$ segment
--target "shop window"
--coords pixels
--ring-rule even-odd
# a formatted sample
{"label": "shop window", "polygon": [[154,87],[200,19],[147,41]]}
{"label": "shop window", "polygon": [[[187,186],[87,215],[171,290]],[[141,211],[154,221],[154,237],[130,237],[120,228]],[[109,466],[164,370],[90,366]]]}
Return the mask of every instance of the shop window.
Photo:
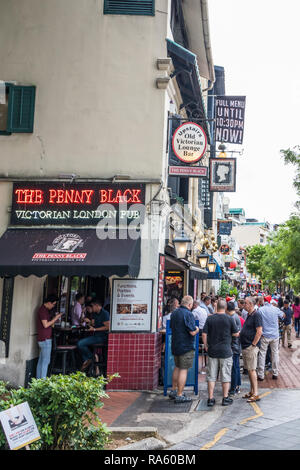
{"label": "shop window", "polygon": [[35,98],[36,86],[30,86],[16,85],[9,83],[6,84],[5,104],[0,104],[0,135],[9,135],[13,133],[33,133],[34,119]]}
{"label": "shop window", "polygon": [[109,310],[110,296],[109,279],[103,276],[94,278],[89,276],[84,277],[80,276],[75,276],[71,277],[61,276],[53,277],[48,275],[44,288],[44,301],[47,296],[51,294],[56,295],[59,299],[58,305],[54,309],[63,314],[66,321],[71,321],[72,310],[75,304],[75,298],[77,293],[81,293],[86,296],[99,299],[103,303],[103,307]]}
{"label": "shop window", "polygon": [[155,16],[155,0],[104,0],[104,14],[132,15]]}

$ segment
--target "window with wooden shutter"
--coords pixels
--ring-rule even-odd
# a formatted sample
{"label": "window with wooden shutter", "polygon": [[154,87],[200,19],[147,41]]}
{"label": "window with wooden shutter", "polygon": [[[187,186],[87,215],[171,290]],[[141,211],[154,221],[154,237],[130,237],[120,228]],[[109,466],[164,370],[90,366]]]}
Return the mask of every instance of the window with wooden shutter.
{"label": "window with wooden shutter", "polygon": [[34,124],[35,94],[36,88],[35,86],[15,85],[8,83],[6,86],[6,99],[7,101],[5,105],[1,105],[0,114],[1,120],[0,134],[9,135],[12,133],[32,133]]}
{"label": "window with wooden shutter", "polygon": [[132,15],[136,15],[153,16],[155,15],[155,0],[104,0],[104,14]]}

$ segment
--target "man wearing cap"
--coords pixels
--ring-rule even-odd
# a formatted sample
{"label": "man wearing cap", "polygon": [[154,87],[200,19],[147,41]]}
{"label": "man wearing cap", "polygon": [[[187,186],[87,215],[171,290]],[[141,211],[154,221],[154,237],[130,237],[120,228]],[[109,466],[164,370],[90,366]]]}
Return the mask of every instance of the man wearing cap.
{"label": "man wearing cap", "polygon": [[[278,319],[283,317],[283,312],[274,305],[275,300],[269,299],[270,296],[265,297],[266,302],[264,306],[260,306],[258,310],[261,314],[263,327],[262,332],[260,349],[258,357],[258,367],[257,372],[259,381],[264,381],[265,369],[266,355],[268,347],[270,346],[271,354],[273,377],[275,381],[278,377],[279,355],[279,330]],[[272,302],[271,305],[268,301]]]}

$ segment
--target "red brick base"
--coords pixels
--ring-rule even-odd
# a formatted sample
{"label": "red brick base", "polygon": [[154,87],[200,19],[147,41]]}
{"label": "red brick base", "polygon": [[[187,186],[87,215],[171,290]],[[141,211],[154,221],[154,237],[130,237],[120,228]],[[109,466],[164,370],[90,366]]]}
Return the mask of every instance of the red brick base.
{"label": "red brick base", "polygon": [[161,365],[161,335],[158,333],[149,333],[145,334],[135,333],[111,333],[109,336],[107,374],[119,373],[120,378],[115,378],[107,387],[108,390],[153,390],[157,388],[158,384],[158,372]]}

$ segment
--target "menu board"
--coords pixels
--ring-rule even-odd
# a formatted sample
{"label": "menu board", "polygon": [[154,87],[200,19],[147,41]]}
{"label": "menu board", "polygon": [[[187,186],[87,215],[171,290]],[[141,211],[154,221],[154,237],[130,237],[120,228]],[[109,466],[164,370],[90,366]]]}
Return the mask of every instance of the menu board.
{"label": "menu board", "polygon": [[152,303],[153,281],[152,279],[114,279],[113,282],[112,308],[111,313],[111,332],[151,332],[152,316]]}

